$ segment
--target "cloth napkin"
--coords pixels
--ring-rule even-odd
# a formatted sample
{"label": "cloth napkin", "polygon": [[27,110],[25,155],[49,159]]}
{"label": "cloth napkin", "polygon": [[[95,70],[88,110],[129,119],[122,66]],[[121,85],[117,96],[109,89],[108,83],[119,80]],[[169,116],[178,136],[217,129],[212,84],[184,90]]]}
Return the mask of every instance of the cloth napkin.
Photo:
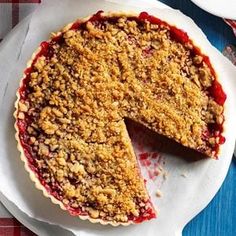
{"label": "cloth napkin", "polygon": [[236,20],[224,19],[227,24],[232,27],[233,30],[236,37]]}
{"label": "cloth napkin", "polygon": [[0,202],[0,235],[3,236],[34,236],[35,234],[33,233],[25,227],[10,214]]}
{"label": "cloth napkin", "polygon": [[0,0],[0,42],[8,32],[22,19],[32,12],[37,6],[41,1],[42,0]]}
{"label": "cloth napkin", "polygon": [[[40,4],[41,0],[0,0],[0,42],[4,37],[14,26],[18,24],[19,21],[31,13],[36,8],[38,4]],[[30,236],[35,235],[26,228],[12,216],[11,216],[0,202],[0,235],[5,236]],[[236,48],[233,46],[227,46],[224,51],[223,54],[230,58],[236,66]],[[226,23],[231,26],[236,36],[236,21],[225,19]]]}

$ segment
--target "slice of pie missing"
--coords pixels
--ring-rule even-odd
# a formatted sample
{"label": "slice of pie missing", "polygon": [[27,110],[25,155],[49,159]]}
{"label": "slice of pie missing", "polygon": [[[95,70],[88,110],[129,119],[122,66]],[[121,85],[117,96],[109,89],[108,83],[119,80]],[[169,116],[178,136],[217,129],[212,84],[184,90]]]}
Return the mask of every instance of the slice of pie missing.
{"label": "slice of pie missing", "polygon": [[125,125],[124,119],[129,118],[162,135],[174,140],[182,145],[198,151],[210,157],[217,158],[220,147],[226,139],[222,136],[224,117],[223,113],[226,96],[218,80],[208,57],[202,54],[199,48],[195,46],[186,33],[144,12],[139,14],[97,12],[94,16],[72,23],[56,34],[48,41],[41,44],[29,63],[17,93],[15,117],[16,139],[26,168],[38,188],[42,190],[47,197],[75,216],[104,224],[123,225],[142,222],[157,217],[145,187]]}

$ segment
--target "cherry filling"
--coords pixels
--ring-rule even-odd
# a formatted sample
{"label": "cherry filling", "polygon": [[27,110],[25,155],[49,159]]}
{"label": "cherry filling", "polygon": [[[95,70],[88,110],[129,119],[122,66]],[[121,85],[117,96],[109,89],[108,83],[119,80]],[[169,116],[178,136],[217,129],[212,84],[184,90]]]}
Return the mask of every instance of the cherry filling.
{"label": "cherry filling", "polygon": [[220,105],[223,105],[225,102],[226,98],[227,98],[225,93],[224,92],[220,83],[216,80],[214,80],[212,86],[208,89],[210,96],[214,98],[216,102]]}
{"label": "cherry filling", "polygon": [[129,216],[128,218],[129,220],[134,222],[135,223],[142,223],[144,221],[150,220],[154,218],[156,218],[156,213],[154,212],[152,204],[150,200],[149,199],[148,204],[150,204],[150,207],[146,208],[148,209],[142,208],[140,210],[142,214],[141,214],[137,217],[133,216]]}
{"label": "cherry filling", "polygon": [[[138,22],[148,21],[151,23],[164,26],[170,30],[170,34],[173,39],[184,44],[190,44],[192,47],[192,55],[199,55],[203,57],[203,61],[209,68],[214,78],[212,85],[207,91],[214,101],[220,105],[224,104],[226,99],[226,95],[218,81],[216,79],[216,75],[208,57],[202,54],[199,48],[195,46],[192,41],[188,36],[187,33],[175,27],[170,25],[163,21],[145,12],[141,12],[138,18],[132,17],[129,18]],[[59,184],[55,183],[50,185],[46,183],[42,175],[43,170],[39,170],[37,167],[37,157],[29,144],[29,136],[27,133],[27,127],[32,121],[33,117],[28,116],[23,120],[17,119],[17,123],[21,145],[24,149],[24,153],[28,161],[29,166],[36,174],[42,185],[46,188],[49,193],[59,200],[62,200],[61,190]],[[20,99],[22,101],[26,101],[31,91],[28,85],[31,77],[31,73],[34,72],[34,66],[39,57],[44,56],[47,60],[54,56],[54,45],[58,44],[60,45],[64,43],[63,32],[48,41],[42,42],[40,50],[34,58],[31,66],[24,71],[25,76],[19,89]],[[214,149],[217,153],[219,145],[224,143],[225,139],[222,135],[223,129],[223,125],[209,124],[207,132],[204,133],[205,139],[212,137],[219,137],[219,144],[215,145]],[[143,221],[155,218],[155,212],[153,211],[152,204],[149,199],[148,203],[149,207],[147,209],[143,207],[140,208],[141,212],[140,216],[129,216],[128,219],[136,223],[140,223]],[[98,23],[105,20],[114,21],[118,18],[112,18],[102,17],[102,11],[100,11],[93,16],[87,21]],[[78,208],[74,208],[68,205],[65,205],[71,215],[89,215]],[[71,26],[70,30],[76,30],[83,26],[86,22],[82,23],[78,21]],[[146,57],[152,56],[152,48],[148,48],[143,52]],[[146,161],[146,156],[142,156],[143,161]],[[130,38],[130,43],[136,43]]]}
{"label": "cherry filling", "polygon": [[149,46],[145,48],[142,52],[143,57],[148,58],[152,56],[153,55],[153,51],[154,51],[152,47]]}

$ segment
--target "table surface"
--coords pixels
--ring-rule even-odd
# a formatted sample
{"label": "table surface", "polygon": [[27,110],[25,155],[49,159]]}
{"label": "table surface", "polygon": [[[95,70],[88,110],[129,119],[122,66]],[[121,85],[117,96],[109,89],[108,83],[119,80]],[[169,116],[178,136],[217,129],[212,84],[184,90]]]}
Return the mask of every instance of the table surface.
{"label": "table surface", "polygon": [[[183,234],[183,236],[232,236],[236,235],[236,227],[233,225],[236,221],[236,160],[233,160],[226,178],[221,188],[210,204],[185,227]],[[223,50],[226,45],[231,44],[236,44],[236,39],[230,27],[226,25],[222,19],[218,17],[212,15],[202,10],[195,5],[189,0],[162,0],[160,1],[174,8],[181,10],[185,14],[191,17],[195,22],[205,33],[212,44],[221,51]]]}
{"label": "table surface", "polygon": [[[232,162],[227,176],[220,190],[208,206],[185,227],[183,234],[183,236],[232,236],[236,235],[236,228],[232,222],[236,222],[236,159],[232,161]],[[159,0],[162,2],[174,8],[181,10],[185,14],[191,17],[196,23],[205,33],[212,44],[221,51],[223,50],[226,45],[232,44],[236,44],[236,38],[233,34],[232,29],[220,18],[211,15],[200,9],[189,0]],[[5,222],[4,225],[4,234],[0,226],[0,235],[10,235],[8,231],[5,230]],[[6,210],[3,214],[0,208],[0,213],[8,219],[9,215]],[[39,1],[27,1],[30,2],[41,2]],[[9,4],[11,2],[18,2],[9,0]],[[14,221],[13,223],[14,227],[16,224]]]}

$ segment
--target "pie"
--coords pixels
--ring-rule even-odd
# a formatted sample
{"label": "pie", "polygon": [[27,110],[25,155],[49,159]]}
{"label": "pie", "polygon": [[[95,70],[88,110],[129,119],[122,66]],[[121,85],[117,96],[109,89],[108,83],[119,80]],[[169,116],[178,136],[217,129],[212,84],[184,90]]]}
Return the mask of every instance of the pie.
{"label": "pie", "polygon": [[185,32],[145,12],[139,14],[99,12],[93,16],[68,25],[61,31],[53,35],[50,40],[42,43],[30,61],[22,79],[17,94],[15,117],[16,138],[26,169],[38,188],[55,203],[72,215],[95,222],[113,225],[139,223],[156,217],[156,213],[148,194],[131,143],[124,120],[130,119],[187,147],[217,159],[221,145],[224,141],[223,132],[225,94],[210,61],[193,42]]}

